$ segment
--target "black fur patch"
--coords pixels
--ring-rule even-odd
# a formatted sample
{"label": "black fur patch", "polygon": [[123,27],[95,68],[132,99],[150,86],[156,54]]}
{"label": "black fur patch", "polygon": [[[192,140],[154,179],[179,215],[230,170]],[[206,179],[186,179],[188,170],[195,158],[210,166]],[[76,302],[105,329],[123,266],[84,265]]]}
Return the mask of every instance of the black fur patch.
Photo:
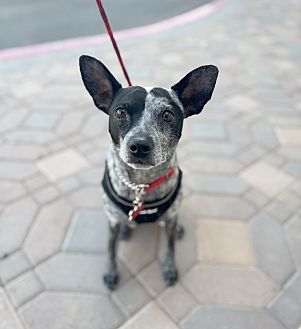
{"label": "black fur patch", "polygon": [[[109,131],[111,135],[113,141],[117,146],[119,143],[120,137],[123,138],[127,133],[138,121],[142,114],[145,107],[145,101],[147,94],[146,90],[144,88],[137,86],[134,87],[124,88],[119,91],[116,95],[110,107],[109,112]],[[125,106],[128,112],[128,119],[124,120],[118,120],[115,115],[115,111],[118,106]]]}

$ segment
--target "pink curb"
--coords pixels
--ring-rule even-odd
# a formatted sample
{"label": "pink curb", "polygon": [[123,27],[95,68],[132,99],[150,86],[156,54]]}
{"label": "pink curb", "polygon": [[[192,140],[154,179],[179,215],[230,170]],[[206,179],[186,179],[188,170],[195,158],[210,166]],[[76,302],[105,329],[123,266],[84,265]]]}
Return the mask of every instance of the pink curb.
{"label": "pink curb", "polygon": [[[206,17],[217,11],[231,0],[216,0],[211,3],[199,7],[183,14],[152,24],[140,27],[123,30],[115,33],[117,40],[123,40],[133,38],[133,37],[144,36],[166,31],[198,20]],[[20,57],[31,56],[42,54],[73,48],[98,45],[108,41],[108,37],[107,34],[101,34],[95,36],[69,39],[60,41],[34,45],[30,46],[5,49],[0,51],[0,60],[7,60]]]}

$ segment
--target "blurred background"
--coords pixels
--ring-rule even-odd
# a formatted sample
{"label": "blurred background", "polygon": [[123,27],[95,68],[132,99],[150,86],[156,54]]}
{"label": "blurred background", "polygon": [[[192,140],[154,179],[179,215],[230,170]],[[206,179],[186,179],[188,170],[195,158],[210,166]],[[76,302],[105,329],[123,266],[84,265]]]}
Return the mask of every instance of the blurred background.
{"label": "blurred background", "polygon": [[[14,1],[4,0],[0,0],[0,49],[12,47],[23,46],[39,43],[99,34],[104,32],[104,27],[101,20],[95,1],[78,0],[72,1],[49,1],[29,0],[25,1],[19,0]],[[119,30],[132,27],[140,26],[156,22],[176,15],[197,7],[211,0],[195,0],[183,1],[179,0],[151,1],[129,0],[108,0],[103,2],[107,11],[109,19],[114,30]]]}

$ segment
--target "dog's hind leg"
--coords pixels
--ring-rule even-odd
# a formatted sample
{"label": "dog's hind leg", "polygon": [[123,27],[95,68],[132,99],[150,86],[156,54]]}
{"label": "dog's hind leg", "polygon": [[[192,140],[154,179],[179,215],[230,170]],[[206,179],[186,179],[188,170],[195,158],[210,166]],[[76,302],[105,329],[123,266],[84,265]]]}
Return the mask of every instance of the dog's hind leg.
{"label": "dog's hind leg", "polygon": [[177,280],[178,275],[175,263],[175,241],[177,233],[177,217],[174,217],[176,218],[166,220],[166,224],[165,226],[167,238],[167,252],[165,260],[163,264],[163,273],[164,279],[167,285],[173,285]]}
{"label": "dog's hind leg", "polygon": [[110,222],[110,233],[108,247],[109,260],[109,264],[107,273],[104,274],[103,278],[106,285],[110,290],[113,290],[116,286],[118,282],[119,277],[117,269],[116,257],[117,249],[118,238],[120,231],[120,223],[116,223],[112,224]]}

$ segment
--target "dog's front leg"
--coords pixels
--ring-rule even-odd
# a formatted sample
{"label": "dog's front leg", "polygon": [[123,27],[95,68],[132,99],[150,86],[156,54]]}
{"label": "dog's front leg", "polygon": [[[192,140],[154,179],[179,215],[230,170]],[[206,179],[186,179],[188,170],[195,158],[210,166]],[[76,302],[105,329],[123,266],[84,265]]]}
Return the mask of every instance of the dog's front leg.
{"label": "dog's front leg", "polygon": [[120,223],[114,224],[110,224],[110,226],[109,232],[110,232],[108,247],[109,262],[108,269],[107,273],[105,273],[103,278],[106,285],[110,290],[113,290],[116,286],[118,282],[119,277],[117,269],[116,257],[117,249],[118,238],[120,230]]}
{"label": "dog's front leg", "polygon": [[163,266],[163,273],[164,279],[167,285],[172,285],[177,281],[178,273],[177,275],[177,270],[175,264],[175,242],[177,230],[177,217],[172,218],[174,219],[168,219],[167,218],[165,227],[166,231],[167,239],[167,251],[165,260]]}

